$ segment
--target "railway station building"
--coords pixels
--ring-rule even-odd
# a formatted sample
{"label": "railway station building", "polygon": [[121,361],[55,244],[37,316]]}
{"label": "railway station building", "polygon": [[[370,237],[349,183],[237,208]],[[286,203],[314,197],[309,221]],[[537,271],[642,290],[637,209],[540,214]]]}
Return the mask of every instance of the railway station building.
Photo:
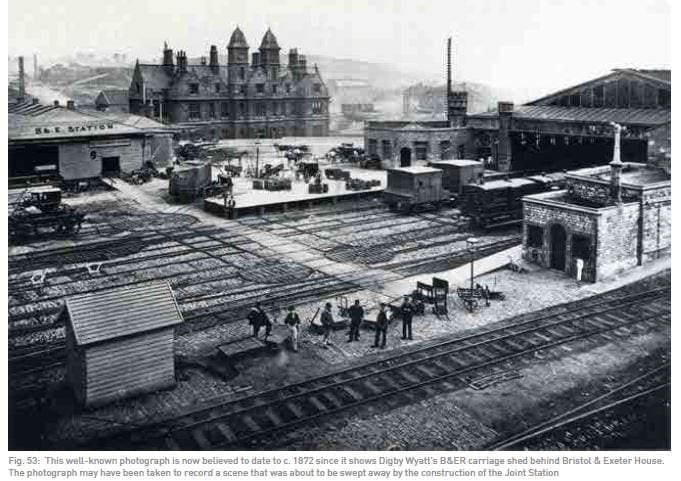
{"label": "railway station building", "polygon": [[329,93],[317,67],[308,68],[307,59],[295,49],[289,49],[287,64],[281,65],[279,42],[269,28],[262,39],[259,49],[249,57],[249,46],[242,31],[237,27],[232,34],[227,49],[227,64],[221,64],[217,46],[211,46],[208,59],[202,57],[199,64],[189,64],[185,51],[178,51],[175,60],[173,50],[164,46],[162,64],[136,64],[129,91],[130,112],[146,116],[177,127],[183,137],[221,139],[254,138],[276,138],[286,136],[327,136],[329,129]]}
{"label": "railway station building", "polygon": [[103,112],[77,109],[71,100],[65,107],[56,102],[49,107],[32,101],[10,105],[8,116],[8,167],[10,183],[17,184],[39,180],[59,180],[69,182],[111,176],[141,168],[148,160],[161,168],[172,164],[173,153],[173,130],[151,119],[122,112]]}
{"label": "railway station building", "polygon": [[575,275],[580,258],[583,263],[582,280],[594,282],[628,268],[642,265],[671,253],[671,175],[665,168],[650,164],[621,162],[619,149],[615,148],[615,155],[609,165],[579,169],[566,174],[566,189],[527,196],[523,198],[523,258],[529,262]]}
{"label": "railway station building", "polygon": [[379,121],[366,123],[364,135],[367,154],[380,157],[384,168],[405,166],[447,159],[483,159],[487,168],[508,172],[532,172],[569,170],[606,164],[610,159],[613,148],[611,123],[615,122],[623,126],[621,152],[623,162],[645,163],[665,145],[669,149],[669,133],[671,122],[671,70],[616,69],[607,74],[518,106],[510,102],[499,102],[496,111],[472,114],[467,113],[467,97],[465,92],[448,92],[447,120],[437,121],[405,122]]}

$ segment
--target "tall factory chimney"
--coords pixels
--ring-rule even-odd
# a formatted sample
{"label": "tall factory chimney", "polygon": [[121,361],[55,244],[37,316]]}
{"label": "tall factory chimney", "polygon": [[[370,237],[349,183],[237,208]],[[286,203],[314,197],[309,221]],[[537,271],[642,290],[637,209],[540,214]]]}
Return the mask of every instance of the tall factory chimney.
{"label": "tall factory chimney", "polygon": [[452,59],[451,55],[452,43],[452,39],[450,36],[447,43],[447,93],[446,97],[447,105],[447,119],[450,127],[462,127],[466,125],[467,105],[468,94],[465,90],[453,92],[452,87],[453,78],[452,71]]}
{"label": "tall factory chimney", "polygon": [[22,100],[25,96],[25,80],[24,61],[24,57],[20,55],[18,59],[19,77],[19,95]]}
{"label": "tall factory chimney", "polygon": [[447,77],[446,90],[446,109],[447,119],[451,127],[452,122],[450,105],[451,105],[452,82],[451,61],[451,42],[452,40],[450,36],[447,40],[447,56],[446,67],[447,71],[446,73]]}

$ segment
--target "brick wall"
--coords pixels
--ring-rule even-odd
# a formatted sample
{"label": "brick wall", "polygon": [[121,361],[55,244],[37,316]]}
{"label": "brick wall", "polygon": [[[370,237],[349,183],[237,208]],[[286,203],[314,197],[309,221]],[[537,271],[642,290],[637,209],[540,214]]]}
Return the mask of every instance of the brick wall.
{"label": "brick wall", "polygon": [[671,250],[671,186],[666,186],[656,189],[648,189],[644,191],[641,211],[642,211],[643,224],[642,228],[643,234],[641,242],[642,257],[644,263],[669,254]]}
{"label": "brick wall", "polygon": [[[611,203],[610,190],[610,186],[609,182],[599,182],[593,179],[581,179],[568,177],[566,180],[567,189],[571,197],[573,197],[604,206]],[[622,197],[625,202],[636,200],[639,196],[638,191],[622,188]]]}

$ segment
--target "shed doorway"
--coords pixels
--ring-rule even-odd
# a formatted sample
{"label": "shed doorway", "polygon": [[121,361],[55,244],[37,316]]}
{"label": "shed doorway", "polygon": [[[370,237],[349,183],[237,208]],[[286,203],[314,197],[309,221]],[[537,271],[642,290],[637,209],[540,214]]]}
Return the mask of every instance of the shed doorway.
{"label": "shed doorway", "polygon": [[558,224],[554,224],[550,229],[551,245],[551,268],[565,271],[566,259],[566,233],[564,227]]}
{"label": "shed doorway", "polygon": [[407,167],[411,166],[411,149],[407,147],[400,149],[400,167]]}
{"label": "shed doorway", "polygon": [[107,177],[117,177],[120,173],[120,157],[102,157],[102,176]]}

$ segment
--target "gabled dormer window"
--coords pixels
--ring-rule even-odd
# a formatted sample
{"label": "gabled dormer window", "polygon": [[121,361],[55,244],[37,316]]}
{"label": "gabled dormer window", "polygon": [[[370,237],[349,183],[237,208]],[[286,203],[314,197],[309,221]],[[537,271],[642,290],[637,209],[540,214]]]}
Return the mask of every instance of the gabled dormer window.
{"label": "gabled dormer window", "polygon": [[272,93],[275,94],[277,93],[277,85],[272,85]]}
{"label": "gabled dormer window", "polygon": [[321,84],[317,83],[315,83],[313,87],[314,94],[315,93],[321,93]]}
{"label": "gabled dormer window", "polygon": [[193,83],[189,84],[189,90],[190,94],[198,94],[199,90],[199,84],[197,83]]}

